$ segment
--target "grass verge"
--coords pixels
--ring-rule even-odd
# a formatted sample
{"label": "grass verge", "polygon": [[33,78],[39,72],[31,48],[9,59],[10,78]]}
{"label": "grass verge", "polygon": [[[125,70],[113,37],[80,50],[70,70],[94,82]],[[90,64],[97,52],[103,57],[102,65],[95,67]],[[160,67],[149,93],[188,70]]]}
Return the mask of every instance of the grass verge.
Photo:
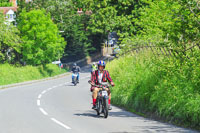
{"label": "grass verge", "polygon": [[107,64],[107,68],[109,71],[116,85],[115,87],[111,89],[112,93],[112,98],[113,104],[120,106],[129,110],[133,110],[137,112],[154,116],[161,119],[181,126],[186,127],[194,128],[199,130],[200,124],[200,111],[199,113],[200,105],[200,67],[199,58],[195,58],[193,62],[193,58],[188,58],[191,60],[178,60],[174,58],[161,57],[154,57],[151,53],[142,53],[135,56],[129,55],[122,57],[111,62]]}
{"label": "grass verge", "polygon": [[61,74],[66,72],[68,71],[64,69],[60,69],[57,65],[51,64],[46,65],[45,67],[41,66],[36,67],[32,66],[18,67],[8,64],[0,64],[0,85],[6,85],[16,83],[33,80],[36,80],[44,78],[50,77]]}

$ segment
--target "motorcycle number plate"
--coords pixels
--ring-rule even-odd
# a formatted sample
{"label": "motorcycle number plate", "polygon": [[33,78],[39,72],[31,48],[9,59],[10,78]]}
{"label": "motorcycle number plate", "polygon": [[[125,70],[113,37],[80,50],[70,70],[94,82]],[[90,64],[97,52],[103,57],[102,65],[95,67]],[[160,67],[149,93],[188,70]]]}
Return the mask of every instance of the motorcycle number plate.
{"label": "motorcycle number plate", "polygon": [[108,96],[107,91],[102,91],[102,96],[107,96],[107,94]]}
{"label": "motorcycle number plate", "polygon": [[73,74],[74,78],[75,77],[79,76],[77,74]]}

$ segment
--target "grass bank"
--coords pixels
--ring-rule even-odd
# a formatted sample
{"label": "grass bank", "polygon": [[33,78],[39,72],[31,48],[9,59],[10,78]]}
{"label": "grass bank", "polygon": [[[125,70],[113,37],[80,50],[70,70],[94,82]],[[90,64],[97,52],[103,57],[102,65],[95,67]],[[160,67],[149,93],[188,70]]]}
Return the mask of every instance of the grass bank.
{"label": "grass bank", "polygon": [[168,59],[167,57],[156,57],[149,53],[142,53],[136,56],[128,55],[115,60],[107,64],[107,68],[110,72],[111,76],[113,79],[116,85],[112,90],[112,103],[125,108],[129,110],[133,110],[145,114],[150,114],[155,116],[182,126],[200,129],[200,89],[200,58],[193,60],[191,57],[190,60],[180,61],[173,58]]}
{"label": "grass bank", "polygon": [[8,64],[0,64],[0,85],[4,85],[16,83],[33,80],[36,80],[48,77],[50,77],[67,72],[67,70],[63,69],[61,69],[57,66],[53,64],[49,64],[45,66],[47,67],[40,66],[36,67],[32,66],[18,67]]}

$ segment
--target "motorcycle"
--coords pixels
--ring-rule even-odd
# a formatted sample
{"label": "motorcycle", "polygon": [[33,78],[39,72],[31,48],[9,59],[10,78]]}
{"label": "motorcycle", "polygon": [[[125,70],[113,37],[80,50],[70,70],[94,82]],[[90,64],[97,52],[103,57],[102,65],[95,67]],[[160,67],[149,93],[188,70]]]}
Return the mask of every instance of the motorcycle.
{"label": "motorcycle", "polygon": [[72,82],[74,85],[75,87],[77,85],[78,81],[78,73],[72,73]]}
{"label": "motorcycle", "polygon": [[106,89],[107,88],[111,87],[110,86],[106,81],[106,83],[102,83],[98,85],[92,84],[90,80],[89,79],[88,83],[99,88],[101,88],[101,90],[99,90],[96,101],[96,105],[97,107],[96,111],[98,116],[100,116],[100,114],[104,114],[104,118],[107,118],[108,116],[108,109],[109,111],[108,106],[108,100],[109,98],[108,93]]}

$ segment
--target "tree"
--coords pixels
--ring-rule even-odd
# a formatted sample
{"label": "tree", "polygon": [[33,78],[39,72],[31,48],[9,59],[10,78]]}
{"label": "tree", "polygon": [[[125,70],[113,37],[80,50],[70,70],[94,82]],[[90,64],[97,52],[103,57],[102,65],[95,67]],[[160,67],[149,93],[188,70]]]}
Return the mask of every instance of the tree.
{"label": "tree", "polygon": [[0,7],[8,7],[12,6],[12,3],[9,2],[9,0],[1,0],[0,3]]}
{"label": "tree", "polygon": [[[84,15],[81,15],[75,14],[70,21],[71,21],[67,27],[64,27],[65,31],[64,35],[69,45],[67,45],[65,50],[65,54],[63,58],[67,57],[68,59],[66,60],[70,61],[79,59],[88,56],[90,51],[94,49],[93,48],[91,45],[91,41],[87,38],[89,37],[89,32],[86,31],[84,23],[85,19]],[[68,27],[70,28],[67,28]]]}
{"label": "tree", "polygon": [[91,45],[91,41],[88,39],[90,34],[89,33],[86,29],[86,28],[88,24],[88,15],[83,15],[77,14],[77,6],[73,4],[71,0],[49,0],[43,1],[39,0],[35,0],[31,2],[26,4],[26,10],[31,11],[29,10],[38,9],[45,9],[46,11],[47,12],[51,14],[52,19],[55,24],[57,24],[58,28],[61,32],[62,35],[67,43],[64,54],[63,59],[64,61],[67,58],[71,60],[80,59],[78,58],[83,58],[88,55],[91,51],[95,50],[93,46]]}
{"label": "tree", "polygon": [[121,38],[122,39],[136,34],[137,27],[135,25],[135,21],[133,21],[139,17],[138,11],[139,13],[138,9],[146,5],[144,2],[146,0],[137,1],[139,0],[125,0],[127,1],[121,0],[105,0],[101,1],[97,0],[86,0],[78,1],[74,0],[74,3],[83,8],[92,11],[92,14],[89,20],[88,30],[93,34],[101,34],[101,41],[102,43],[104,39],[107,39],[107,36],[109,32],[111,32],[115,31]]}
{"label": "tree", "polygon": [[18,37],[19,32],[16,27],[12,25],[12,23],[7,22],[4,20],[4,16],[1,12],[0,14],[0,62],[3,63],[5,62],[14,63],[18,60],[19,62],[19,57],[21,45],[21,40],[19,36]]}
{"label": "tree", "polygon": [[21,32],[21,36],[23,40],[23,46],[22,50],[23,60],[28,64],[34,65],[38,65],[42,64],[44,65],[53,61],[53,60],[57,60],[62,56],[64,49],[65,43],[63,38],[59,35],[59,31],[56,25],[53,23],[49,14],[45,14],[45,11],[41,10],[33,10],[29,12],[27,12],[23,10],[19,17],[19,22],[18,27]]}

